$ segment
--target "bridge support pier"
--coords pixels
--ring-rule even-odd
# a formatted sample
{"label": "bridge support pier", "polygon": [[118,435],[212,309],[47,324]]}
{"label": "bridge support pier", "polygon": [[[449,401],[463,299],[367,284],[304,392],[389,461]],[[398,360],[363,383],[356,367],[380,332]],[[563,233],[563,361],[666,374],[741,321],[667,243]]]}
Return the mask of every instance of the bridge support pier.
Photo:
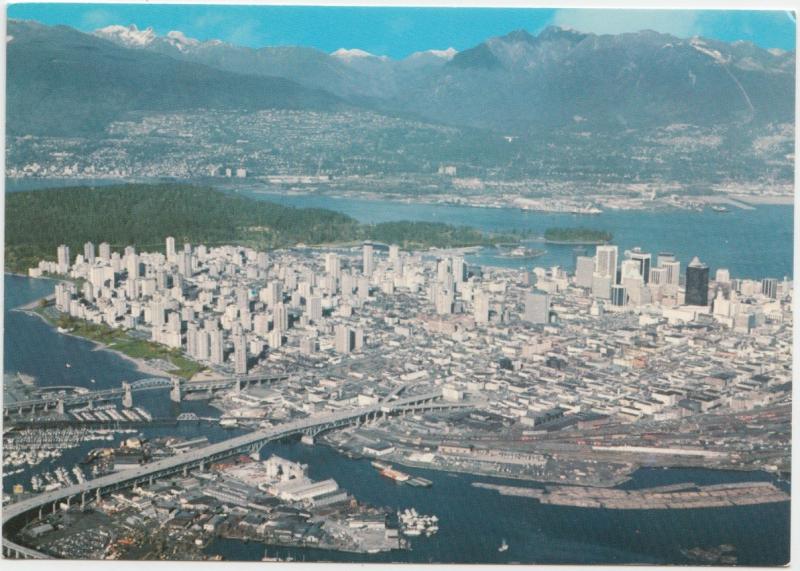
{"label": "bridge support pier", "polygon": [[188,466],[184,466],[183,469],[183,477],[188,477]]}
{"label": "bridge support pier", "polygon": [[153,475],[150,475],[149,478],[149,482],[148,482],[150,487],[152,487],[153,483]]}
{"label": "bridge support pier", "polygon": [[101,490],[99,487],[96,491],[96,502],[100,502],[102,497],[101,494]]}
{"label": "bridge support pier", "polygon": [[80,503],[81,510],[85,509],[86,505],[86,492],[82,492],[81,495],[81,505]]}
{"label": "bridge support pier", "polygon": [[180,379],[176,377],[171,378],[171,383],[170,399],[172,402],[179,403],[181,402],[182,398]]}
{"label": "bridge support pier", "polygon": [[59,399],[56,406],[57,412],[60,416],[65,414],[65,407],[63,399]]}
{"label": "bridge support pier", "polygon": [[132,391],[130,383],[126,381],[122,381],[122,386],[124,393],[122,403],[125,408],[130,408],[133,406],[133,402]]}

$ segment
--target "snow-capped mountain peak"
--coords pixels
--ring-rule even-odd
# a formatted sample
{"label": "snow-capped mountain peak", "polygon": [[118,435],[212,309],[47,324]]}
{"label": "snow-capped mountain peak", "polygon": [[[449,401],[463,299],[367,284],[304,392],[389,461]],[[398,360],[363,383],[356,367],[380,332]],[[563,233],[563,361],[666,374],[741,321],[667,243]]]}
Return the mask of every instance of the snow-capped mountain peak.
{"label": "snow-capped mountain peak", "polygon": [[145,47],[152,43],[157,37],[153,29],[150,27],[140,31],[134,23],[128,26],[116,25],[112,25],[95,30],[93,34],[129,47]]}
{"label": "snow-capped mountain peak", "polygon": [[389,59],[385,56],[377,56],[367,51],[355,48],[351,49],[341,48],[331,53],[332,56],[346,60],[350,60],[358,58],[375,58],[383,60]]}
{"label": "snow-capped mountain peak", "polygon": [[412,54],[408,57],[419,58],[427,56],[431,56],[443,59],[448,61],[454,57],[458,52],[455,48],[451,47],[444,50],[429,49],[429,50],[416,52]]}
{"label": "snow-capped mountain peak", "polygon": [[199,45],[200,41],[196,39],[187,37],[183,32],[174,30],[167,33],[166,38],[173,46],[182,51],[188,47],[193,47]]}

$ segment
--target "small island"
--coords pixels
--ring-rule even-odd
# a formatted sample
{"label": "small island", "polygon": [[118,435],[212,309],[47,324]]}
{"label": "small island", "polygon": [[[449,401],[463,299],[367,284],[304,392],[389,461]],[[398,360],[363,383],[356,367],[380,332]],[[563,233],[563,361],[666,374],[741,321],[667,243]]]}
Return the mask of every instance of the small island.
{"label": "small island", "polygon": [[610,232],[594,229],[578,227],[579,228],[549,228],[545,231],[544,238],[546,243],[553,244],[586,245],[595,245],[608,243],[612,240],[613,236]]}

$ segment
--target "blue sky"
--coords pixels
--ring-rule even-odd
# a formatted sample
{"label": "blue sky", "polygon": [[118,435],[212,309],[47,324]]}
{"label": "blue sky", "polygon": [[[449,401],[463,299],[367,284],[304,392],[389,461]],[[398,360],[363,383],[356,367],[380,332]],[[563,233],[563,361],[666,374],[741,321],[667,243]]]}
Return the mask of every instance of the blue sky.
{"label": "blue sky", "polygon": [[13,4],[8,7],[8,18],[31,19],[47,24],[65,24],[87,32],[112,24],[135,24],[140,28],[152,27],[159,35],[175,29],[200,40],[217,39],[252,47],[271,45],[306,45],[329,52],[341,47],[362,49],[380,55],[401,58],[415,51],[453,47],[460,51],[473,46],[487,38],[518,29],[525,29],[535,34],[547,25],[556,24],[596,33],[614,33],[652,29],[684,37],[699,35],[730,41],[748,40],[766,48],[795,49],[795,26],[793,14],[777,11],[689,11],[556,9],[388,8],[273,6],[102,4]]}

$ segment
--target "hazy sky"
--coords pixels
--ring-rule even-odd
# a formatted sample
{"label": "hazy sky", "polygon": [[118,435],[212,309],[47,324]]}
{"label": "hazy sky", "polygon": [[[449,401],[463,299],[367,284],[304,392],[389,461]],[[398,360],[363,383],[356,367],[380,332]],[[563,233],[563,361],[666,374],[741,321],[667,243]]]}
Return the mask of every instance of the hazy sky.
{"label": "hazy sky", "polygon": [[748,40],[766,48],[795,49],[795,23],[793,14],[777,11],[654,11],[566,9],[368,8],[278,6],[86,4],[15,4],[8,7],[8,18],[32,19],[47,24],[65,24],[87,32],[112,24],[134,24],[141,28],[152,27],[159,35],[175,29],[200,40],[217,39],[254,48],[269,45],[306,45],[329,52],[341,47],[362,49],[380,55],[401,58],[415,51],[453,47],[460,51],[473,46],[488,38],[521,28],[535,34],[547,25],[555,24],[598,33],[614,33],[651,29],[684,37],[699,35],[730,41]]}

